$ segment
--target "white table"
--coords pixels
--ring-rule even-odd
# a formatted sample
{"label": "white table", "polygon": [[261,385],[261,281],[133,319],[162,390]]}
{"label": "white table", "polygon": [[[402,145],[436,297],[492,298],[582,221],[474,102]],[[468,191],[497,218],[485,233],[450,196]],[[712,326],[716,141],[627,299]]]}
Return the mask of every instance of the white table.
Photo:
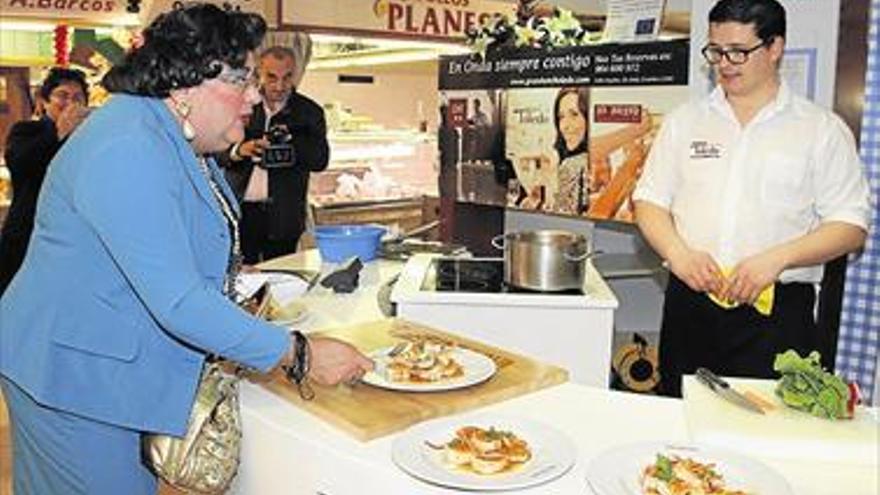
{"label": "white table", "polygon": [[[232,492],[244,495],[351,495],[358,494],[428,495],[461,492],[435,487],[413,479],[397,468],[391,461],[391,445],[397,434],[366,442],[359,441],[258,386],[247,383],[242,385],[242,411],[244,423],[243,463]],[[589,494],[585,479],[585,467],[590,460],[606,449],[623,444],[650,441],[685,442],[689,441],[683,401],[618,392],[568,383],[479,409],[483,412],[517,416],[554,425],[575,442],[579,459],[571,471],[553,482],[516,493],[556,495]],[[401,265],[395,263],[380,261],[366,264],[361,274],[362,289],[352,294],[336,295],[319,286],[309,292],[304,300],[312,313],[303,326],[306,330],[373,320],[381,316],[375,299],[379,283],[394,275]],[[779,471],[789,482],[797,495],[878,495],[878,467],[766,459],[756,452],[754,457]],[[315,252],[308,252],[283,261],[284,267],[318,268],[320,261]]]}

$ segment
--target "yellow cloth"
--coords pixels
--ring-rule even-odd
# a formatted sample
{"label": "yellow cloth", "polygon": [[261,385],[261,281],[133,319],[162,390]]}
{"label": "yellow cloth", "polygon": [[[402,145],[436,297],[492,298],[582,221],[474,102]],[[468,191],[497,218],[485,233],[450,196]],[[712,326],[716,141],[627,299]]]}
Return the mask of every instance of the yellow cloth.
{"label": "yellow cloth", "polygon": [[[758,312],[765,316],[769,316],[772,311],[774,300],[774,290],[775,284],[771,284],[763,290],[762,290],[755,302],[752,304]],[[709,293],[708,296],[714,303],[723,308],[730,309],[739,306],[740,303],[723,300],[718,297],[713,293]],[[731,269],[722,269],[722,275],[726,278],[729,274]]]}

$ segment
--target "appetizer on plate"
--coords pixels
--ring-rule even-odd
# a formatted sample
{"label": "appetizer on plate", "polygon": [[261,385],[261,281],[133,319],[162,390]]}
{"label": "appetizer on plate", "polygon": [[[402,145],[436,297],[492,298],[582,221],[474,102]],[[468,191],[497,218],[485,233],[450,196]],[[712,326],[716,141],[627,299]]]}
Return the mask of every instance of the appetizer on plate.
{"label": "appetizer on plate", "polygon": [[690,458],[657,453],[655,462],[645,467],[642,472],[640,486],[642,495],[755,495],[744,491],[727,488],[722,475],[716,471],[714,463],[702,463]]}
{"label": "appetizer on plate", "polygon": [[386,381],[398,383],[418,383],[435,382],[459,377],[464,375],[464,370],[462,366],[454,357],[455,348],[438,342],[419,340],[419,341],[402,343],[393,349],[385,366]]}
{"label": "appetizer on plate", "polygon": [[441,446],[437,446],[426,442],[431,447],[442,451],[444,464],[451,467],[482,475],[492,475],[517,469],[529,461],[532,456],[528,443],[511,432],[496,429],[492,427],[485,429],[474,426],[466,426],[457,430],[453,439]]}

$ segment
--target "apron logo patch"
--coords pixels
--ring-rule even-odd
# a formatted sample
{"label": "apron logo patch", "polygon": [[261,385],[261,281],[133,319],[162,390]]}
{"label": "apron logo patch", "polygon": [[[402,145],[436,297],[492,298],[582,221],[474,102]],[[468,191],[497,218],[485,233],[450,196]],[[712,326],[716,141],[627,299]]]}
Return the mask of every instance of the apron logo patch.
{"label": "apron logo patch", "polygon": [[690,145],[690,159],[715,159],[720,158],[723,150],[721,144],[708,142],[709,141],[692,141]]}

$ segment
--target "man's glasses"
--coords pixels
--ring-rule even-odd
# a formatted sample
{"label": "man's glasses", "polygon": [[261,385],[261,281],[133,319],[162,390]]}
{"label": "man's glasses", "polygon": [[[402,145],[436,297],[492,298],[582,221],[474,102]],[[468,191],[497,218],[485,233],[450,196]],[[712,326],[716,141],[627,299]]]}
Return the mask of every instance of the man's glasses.
{"label": "man's glasses", "polygon": [[249,68],[235,68],[225,67],[216,77],[216,79],[225,83],[236,86],[240,90],[243,92],[249,88],[257,88],[259,85],[259,78],[256,70]]}
{"label": "man's glasses", "polygon": [[706,45],[702,50],[702,54],[708,63],[712,65],[719,64],[723,58],[727,58],[728,62],[734,65],[740,65],[746,63],[751,53],[759,49],[768,45],[770,41],[761,41],[760,43],[750,48],[744,48],[734,47],[726,49],[716,45]]}
{"label": "man's glasses", "polygon": [[76,103],[83,104],[85,103],[85,99],[84,95],[78,92],[71,92],[64,89],[56,89],[50,93],[49,97],[56,99],[62,102],[67,102],[72,101]]}

